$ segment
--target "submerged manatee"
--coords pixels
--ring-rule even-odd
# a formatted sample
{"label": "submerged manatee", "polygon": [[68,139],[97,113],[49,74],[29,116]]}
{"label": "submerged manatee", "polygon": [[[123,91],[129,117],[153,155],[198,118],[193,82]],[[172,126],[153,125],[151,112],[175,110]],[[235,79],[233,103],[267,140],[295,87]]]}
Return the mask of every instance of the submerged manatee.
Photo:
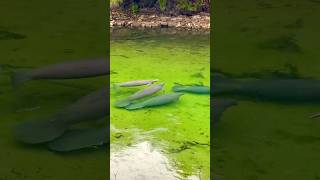
{"label": "submerged manatee", "polygon": [[144,89],[138,91],[132,95],[122,100],[116,102],[115,105],[117,107],[124,107],[129,105],[132,101],[140,99],[151,95],[154,94],[159,91],[163,89],[164,83],[162,83],[160,84],[152,85],[147,87]]}
{"label": "submerged manatee", "polygon": [[107,88],[103,88],[84,97],[79,100],[73,104],[67,107],[63,110],[52,116],[46,119],[41,121],[29,122],[22,123],[18,125],[14,128],[14,133],[17,139],[25,143],[34,144],[38,143],[42,143],[53,140],[58,137],[62,135],[69,127],[71,125],[87,120],[94,120],[102,118],[108,115],[109,111],[107,107],[108,102],[107,97],[109,91]]}
{"label": "submerged manatee", "polygon": [[283,101],[304,101],[308,102],[313,101],[320,101],[320,80],[302,79],[231,79],[218,75],[213,78],[214,85],[213,90],[213,95],[221,95],[254,97],[254,98],[270,100]]}
{"label": "submerged manatee", "polygon": [[106,59],[99,59],[95,60],[91,60],[73,61],[64,63],[49,65],[48,66],[26,71],[17,72],[12,75],[12,82],[15,87],[21,85],[27,81],[31,80],[44,79],[69,79],[78,78],[93,77],[108,74],[108,64]]}
{"label": "submerged manatee", "polygon": [[114,84],[115,89],[116,88],[121,87],[131,87],[145,85],[149,85],[154,83],[158,81],[159,80],[133,80],[135,81],[131,81],[120,83],[118,83]]}
{"label": "submerged manatee", "polygon": [[195,85],[193,86],[180,85],[177,85],[173,86],[172,90],[175,92],[186,92],[200,94],[210,94],[210,87],[206,86]]}
{"label": "submerged manatee", "polygon": [[51,142],[48,143],[48,148],[51,150],[60,152],[64,152],[83,149],[86,148],[92,148],[94,147],[103,145],[109,142],[109,127],[104,127],[106,128],[102,128],[96,129],[97,128],[83,129],[76,129],[67,131],[67,132],[60,137]]}
{"label": "submerged manatee", "polygon": [[170,93],[172,94],[167,94],[161,95],[154,97],[142,102],[129,105],[130,106],[124,107],[128,110],[133,110],[142,108],[147,107],[158,106],[170,103],[178,100],[183,94],[184,93]]}

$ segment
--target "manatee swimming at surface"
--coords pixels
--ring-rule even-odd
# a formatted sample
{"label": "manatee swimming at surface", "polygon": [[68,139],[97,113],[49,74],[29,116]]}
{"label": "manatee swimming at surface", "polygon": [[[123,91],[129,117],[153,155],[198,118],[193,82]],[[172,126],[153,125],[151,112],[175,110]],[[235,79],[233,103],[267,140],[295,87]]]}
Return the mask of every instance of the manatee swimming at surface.
{"label": "manatee swimming at surface", "polygon": [[19,71],[14,73],[11,78],[14,86],[18,86],[21,85],[27,81],[31,80],[46,79],[68,79],[79,78],[92,77],[104,75],[108,75],[108,66],[107,59],[98,59],[94,60],[89,60],[73,61],[57,64],[50,65],[43,67],[38,68],[24,71]]}
{"label": "manatee swimming at surface", "polygon": [[73,104],[67,107],[63,110],[49,117],[44,120],[40,121],[25,122],[18,125],[14,128],[14,133],[17,139],[22,142],[31,144],[42,143],[53,140],[61,135],[72,125],[83,121],[87,121],[99,119],[104,117],[108,115],[109,111],[107,107],[108,101],[107,96],[109,91],[107,88],[103,88],[84,97],[79,100]]}
{"label": "manatee swimming at surface", "polygon": [[138,91],[132,95],[122,100],[116,102],[115,105],[117,107],[124,107],[129,105],[132,101],[140,99],[151,95],[154,94],[159,91],[163,89],[164,83],[160,83],[162,84],[157,84],[149,86],[144,89]]}
{"label": "manatee swimming at surface", "polygon": [[153,97],[149,99],[142,102],[137,103],[133,104],[130,105],[125,107],[127,110],[131,110],[140,109],[146,107],[158,106],[174,102],[178,100],[183,94],[184,93],[169,93],[171,94],[158,95],[160,96]]}
{"label": "manatee swimming at surface", "polygon": [[210,94],[210,87],[206,86],[194,85],[193,86],[187,85],[178,85],[178,84],[174,86],[173,85],[172,90],[175,92],[186,92],[200,94]]}

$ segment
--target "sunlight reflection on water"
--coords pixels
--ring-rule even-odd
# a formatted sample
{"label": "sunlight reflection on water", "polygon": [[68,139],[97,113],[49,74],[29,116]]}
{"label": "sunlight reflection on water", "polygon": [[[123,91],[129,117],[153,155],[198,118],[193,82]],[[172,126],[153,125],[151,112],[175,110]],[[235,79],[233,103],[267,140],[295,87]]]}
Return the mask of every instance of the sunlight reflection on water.
{"label": "sunlight reflection on water", "polygon": [[[174,169],[170,164],[168,158],[160,151],[151,146],[151,142],[145,141],[140,143],[123,150],[116,152],[112,153],[110,159],[110,171],[111,169],[110,178],[112,180],[165,180],[170,180],[183,179],[179,174],[179,170]],[[195,180],[199,179],[195,176],[191,176],[189,179]]]}

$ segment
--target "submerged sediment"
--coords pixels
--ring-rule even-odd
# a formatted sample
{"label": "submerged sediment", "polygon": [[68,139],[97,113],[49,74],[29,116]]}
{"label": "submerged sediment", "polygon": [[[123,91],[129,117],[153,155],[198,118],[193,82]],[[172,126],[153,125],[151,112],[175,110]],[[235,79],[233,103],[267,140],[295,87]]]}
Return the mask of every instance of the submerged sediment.
{"label": "submerged sediment", "polygon": [[191,30],[210,30],[210,13],[199,13],[191,16],[187,15],[181,15],[169,14],[159,13],[153,10],[140,10],[138,13],[134,14],[119,10],[120,9],[112,9],[110,16],[110,27],[125,27],[148,28],[175,28]]}

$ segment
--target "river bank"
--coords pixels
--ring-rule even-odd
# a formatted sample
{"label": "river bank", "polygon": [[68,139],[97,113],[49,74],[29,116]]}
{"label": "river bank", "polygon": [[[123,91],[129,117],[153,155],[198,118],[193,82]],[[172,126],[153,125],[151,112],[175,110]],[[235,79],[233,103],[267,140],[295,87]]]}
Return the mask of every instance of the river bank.
{"label": "river bank", "polygon": [[130,13],[117,9],[112,9],[110,16],[110,27],[123,27],[146,28],[174,28],[188,30],[193,30],[210,31],[210,13],[200,13],[193,15],[189,16],[185,15],[170,14],[166,14],[160,13],[155,10],[149,9],[141,9],[138,13],[134,14]]}

